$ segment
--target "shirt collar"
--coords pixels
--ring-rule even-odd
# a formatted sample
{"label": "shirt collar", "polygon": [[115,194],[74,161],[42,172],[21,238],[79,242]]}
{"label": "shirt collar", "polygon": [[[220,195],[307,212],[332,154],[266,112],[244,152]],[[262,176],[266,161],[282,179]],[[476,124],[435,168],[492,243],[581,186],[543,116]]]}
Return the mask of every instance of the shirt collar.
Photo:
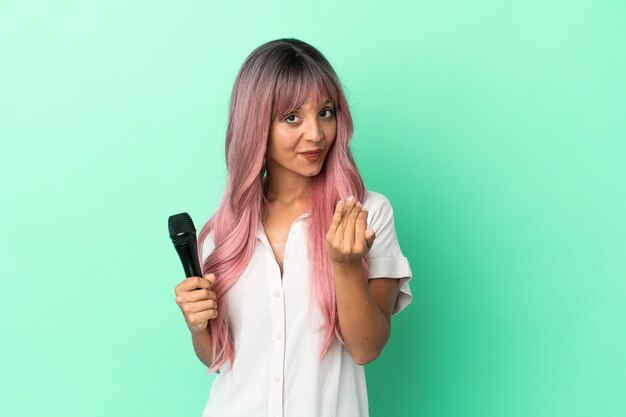
{"label": "shirt collar", "polygon": [[[257,238],[263,241],[267,239],[266,236],[263,226],[261,221],[259,220],[257,224],[257,228],[256,235]],[[307,211],[300,216],[296,219],[294,220],[292,224],[296,223],[298,221],[307,217],[309,217],[310,212]]]}

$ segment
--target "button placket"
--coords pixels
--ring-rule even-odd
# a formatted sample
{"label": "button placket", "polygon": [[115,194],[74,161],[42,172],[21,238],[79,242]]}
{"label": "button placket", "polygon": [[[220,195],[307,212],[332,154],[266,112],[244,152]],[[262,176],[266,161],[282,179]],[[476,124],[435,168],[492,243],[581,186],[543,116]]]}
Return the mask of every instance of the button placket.
{"label": "button placket", "polygon": [[287,265],[290,258],[290,237],[295,223],[300,219],[306,217],[306,213],[291,224],[289,231],[285,247],[283,270],[283,276],[281,279],[281,272],[262,225],[259,226],[259,237],[267,251],[268,257],[268,261],[272,264],[271,268],[274,272],[266,277],[266,281],[268,290],[268,294],[273,294],[274,298],[269,300],[274,338],[271,351],[270,380],[268,392],[268,415],[279,417],[283,417],[283,413],[284,379],[286,339],[285,333],[286,327],[285,297],[284,280],[287,275],[288,267]]}
{"label": "button placket", "polygon": [[[284,371],[285,343],[284,333],[285,329],[285,307],[283,294],[282,281],[278,265],[274,257],[268,255],[268,262],[272,265],[271,270],[274,272],[266,277],[268,293],[274,296],[268,299],[271,313],[272,327],[274,335],[271,351],[271,359],[268,392],[268,415],[272,416],[283,417]],[[280,333],[281,337],[277,337]]]}

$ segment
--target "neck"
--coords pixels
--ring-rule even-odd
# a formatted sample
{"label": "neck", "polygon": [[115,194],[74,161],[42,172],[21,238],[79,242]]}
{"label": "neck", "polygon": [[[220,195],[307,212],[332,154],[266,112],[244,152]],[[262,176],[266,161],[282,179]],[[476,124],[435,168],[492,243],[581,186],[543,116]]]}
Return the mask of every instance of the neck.
{"label": "neck", "polygon": [[312,178],[306,177],[291,173],[284,172],[278,173],[268,167],[267,176],[268,189],[266,198],[271,203],[277,202],[281,205],[291,206],[303,203],[308,204],[308,191],[312,182]]}

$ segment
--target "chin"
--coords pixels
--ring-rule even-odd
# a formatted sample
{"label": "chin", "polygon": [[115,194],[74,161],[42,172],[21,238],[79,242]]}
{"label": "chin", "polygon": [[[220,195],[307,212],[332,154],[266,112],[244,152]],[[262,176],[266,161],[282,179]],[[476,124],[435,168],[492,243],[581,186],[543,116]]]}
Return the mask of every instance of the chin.
{"label": "chin", "polygon": [[303,176],[308,177],[314,177],[318,175],[321,170],[316,170],[314,171],[301,172],[300,174]]}

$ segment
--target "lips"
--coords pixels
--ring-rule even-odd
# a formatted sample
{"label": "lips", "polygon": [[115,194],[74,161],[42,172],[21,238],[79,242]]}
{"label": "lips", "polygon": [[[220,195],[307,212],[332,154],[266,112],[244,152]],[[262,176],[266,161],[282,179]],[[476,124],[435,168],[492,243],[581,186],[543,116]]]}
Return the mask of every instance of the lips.
{"label": "lips", "polygon": [[321,150],[317,150],[317,151],[304,152],[300,154],[304,157],[304,158],[311,162],[314,162],[318,160],[319,159],[322,152]]}

